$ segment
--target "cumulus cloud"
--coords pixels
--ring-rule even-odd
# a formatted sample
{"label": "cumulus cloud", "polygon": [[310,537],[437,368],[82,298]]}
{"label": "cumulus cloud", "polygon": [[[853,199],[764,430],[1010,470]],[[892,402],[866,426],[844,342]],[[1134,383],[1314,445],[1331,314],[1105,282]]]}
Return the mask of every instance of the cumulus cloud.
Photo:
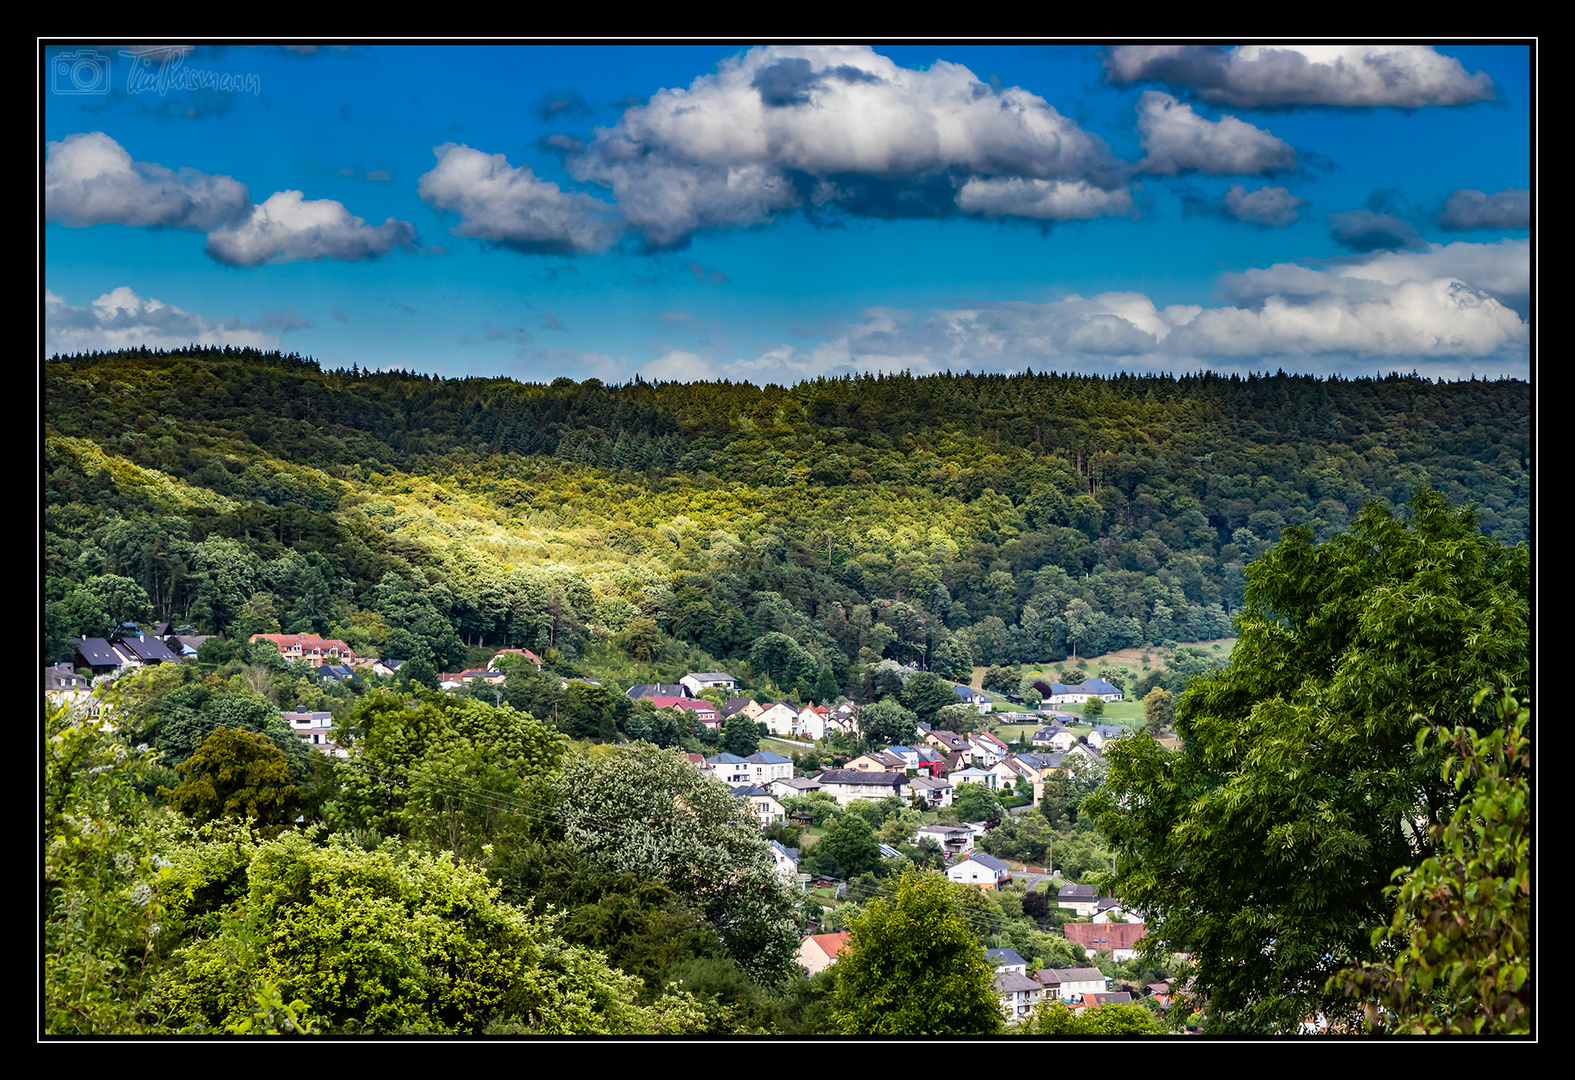
{"label": "cumulus cloud", "polygon": [[1299,218],[1299,208],[1307,204],[1307,200],[1291,195],[1286,187],[1265,187],[1249,192],[1240,182],[1232,184],[1222,201],[1226,212],[1236,219],[1267,227],[1282,228],[1295,223]]}
{"label": "cumulus cloud", "polygon": [[1324,270],[1288,263],[1226,275],[1221,282],[1221,297],[1243,305],[1255,305],[1276,294],[1308,301],[1330,291],[1344,296],[1371,295],[1374,287],[1393,288],[1407,281],[1460,281],[1489,296],[1525,318],[1529,317],[1530,279],[1530,241],[1516,240],[1489,244],[1458,242],[1446,245],[1430,244],[1418,251],[1388,251],[1336,263]]}
{"label": "cumulus cloud", "polygon": [[69,136],[49,145],[45,174],[46,219],[76,228],[103,224],[179,228],[207,232],[207,253],[220,262],[245,267],[303,259],[335,258],[353,260],[375,257],[414,243],[414,225],[389,218],[382,226],[371,226],[334,200],[305,200],[300,191],[277,192],[261,205],[254,205],[246,186],[229,177],[208,175],[191,169],[172,170],[152,162],[134,162],[129,153],[109,136],[96,132]]}
{"label": "cumulus cloud", "polygon": [[[962,66],[940,62],[923,71],[903,68],[866,47],[773,47],[753,49],[682,89],[667,89],[625,112],[618,126],[600,130],[585,151],[568,159],[575,177],[611,188],[631,227],[642,231],[652,246],[679,246],[698,228],[763,224],[776,213],[808,204],[872,216],[927,216],[957,212],[959,186],[970,180],[1014,178],[1088,183],[1108,192],[1121,186],[1123,170],[1104,142],[1020,87],[996,91]],[[1044,217],[1056,200],[1028,200]]]}
{"label": "cumulus cloud", "polygon": [[967,180],[957,194],[956,203],[963,212],[991,218],[1007,216],[1054,220],[1071,220],[1131,213],[1135,207],[1132,197],[1126,187],[1107,190],[1083,180],[1048,180],[1014,177]]}
{"label": "cumulus cloud", "polygon": [[333,200],[306,200],[300,191],[280,191],[255,208],[245,221],[209,232],[205,251],[214,259],[225,264],[250,268],[264,264],[330,258],[352,261],[378,257],[415,243],[414,225],[390,217],[381,226],[369,226],[364,219],[350,214],[343,204]]}
{"label": "cumulus cloud", "polygon": [[657,360],[639,366],[639,372],[647,381],[672,381],[683,382],[714,381],[721,378],[720,369],[712,360],[690,351],[673,349],[664,352]]}
{"label": "cumulus cloud", "polygon": [[1529,228],[1531,208],[1529,190],[1508,188],[1490,195],[1479,190],[1465,189],[1455,191],[1445,201],[1437,223],[1446,230],[1459,231],[1483,228],[1506,229]]}
{"label": "cumulus cloud", "polygon": [[459,213],[461,223],[450,230],[453,235],[486,240],[527,252],[557,254],[604,252],[613,245],[622,232],[610,206],[588,195],[562,191],[557,184],[537,178],[528,166],[511,167],[503,154],[492,154],[449,142],[434,149],[438,165],[419,179],[418,192],[423,200],[437,209]]}
{"label": "cumulus cloud", "polygon": [[1494,98],[1492,79],[1481,70],[1469,76],[1460,62],[1423,45],[1318,45],[1242,46],[1228,50],[1210,46],[1174,45],[1113,47],[1105,57],[1106,76],[1111,82],[1158,81],[1192,88],[1205,102],[1243,108],[1302,105],[1415,107],[1464,104]]}
{"label": "cumulus cloud", "polygon": [[1156,174],[1173,174],[1192,170],[1212,175],[1265,173],[1296,168],[1296,154],[1291,146],[1270,133],[1228,115],[1212,122],[1170,95],[1157,91],[1144,91],[1137,106],[1141,144],[1149,155],[1138,167],[1143,171]]}
{"label": "cumulus cloud", "polygon": [[44,174],[45,220],[77,228],[104,224],[210,230],[247,216],[252,206],[248,188],[230,177],[205,174],[193,169],[172,170],[153,162],[135,162],[122,146],[102,132],[67,135],[62,141],[48,143]]}
{"label": "cumulus cloud", "polygon": [[1354,251],[1364,253],[1382,249],[1418,247],[1423,243],[1415,228],[1407,222],[1391,214],[1360,209],[1330,215],[1331,236],[1335,241]]}
{"label": "cumulus cloud", "polygon": [[44,340],[46,353],[72,353],[86,351],[108,351],[145,346],[152,348],[180,348],[191,344],[248,346],[263,349],[279,348],[279,333],[309,324],[287,309],[270,312],[252,324],[233,317],[222,320],[206,319],[155,299],[144,299],[125,285],[103,294],[86,307],[71,306],[64,298],[46,289],[44,295]]}
{"label": "cumulus cloud", "polygon": [[1514,304],[1529,295],[1529,247],[1524,241],[1491,245],[1457,243],[1414,252],[1383,252],[1320,267],[1286,263],[1226,276],[1221,283],[1221,305],[1158,305],[1141,292],[1110,292],[1088,297],[1074,295],[1046,303],[976,303],[922,313],[871,308],[855,323],[829,330],[827,340],[807,349],[780,346],[714,367],[721,377],[757,382],[790,381],[850,371],[1020,370],[1024,369],[1175,370],[1204,366],[1258,370],[1294,360],[1301,370],[1370,371],[1373,363],[1419,366],[1455,377],[1472,372],[1525,375],[1530,326]]}

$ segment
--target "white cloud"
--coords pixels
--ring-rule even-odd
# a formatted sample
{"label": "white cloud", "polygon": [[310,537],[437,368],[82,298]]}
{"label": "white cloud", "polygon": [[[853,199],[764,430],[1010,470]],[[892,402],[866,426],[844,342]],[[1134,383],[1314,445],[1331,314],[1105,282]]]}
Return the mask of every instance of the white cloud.
{"label": "white cloud", "polygon": [[1234,174],[1255,174],[1295,168],[1297,156],[1291,146],[1270,133],[1228,115],[1212,122],[1175,98],[1158,91],[1145,91],[1139,100],[1137,126],[1148,157],[1138,167],[1145,172],[1168,175],[1191,170],[1213,175]]}
{"label": "white cloud", "polygon": [[381,226],[369,226],[363,218],[352,216],[342,204],[333,200],[306,200],[300,191],[280,191],[255,208],[245,221],[209,232],[206,252],[221,263],[252,268],[263,264],[329,258],[352,261],[379,257],[399,248],[412,246],[415,238],[414,225],[390,217]]}
{"label": "white cloud", "polygon": [[713,381],[721,378],[719,369],[713,361],[698,354],[683,350],[673,349],[667,351],[655,361],[639,366],[638,371],[647,381],[671,381],[684,382]]}
{"label": "white cloud", "polygon": [[261,205],[253,204],[246,186],[228,176],[213,176],[190,169],[173,170],[153,162],[134,162],[128,152],[110,137],[98,132],[66,136],[62,141],[49,143],[45,174],[45,220],[75,227],[109,224],[190,229],[208,233],[207,252],[220,262],[251,268],[265,263],[327,258],[354,260],[379,256],[414,243],[414,225],[389,218],[382,226],[371,226],[334,200],[304,200],[301,191],[277,192]]}
{"label": "white cloud", "polygon": [[1421,107],[1435,105],[1457,105],[1494,98],[1492,80],[1481,70],[1469,76],[1459,61],[1422,45],[1312,45],[1242,46],[1228,51],[1206,45],[1115,46],[1106,56],[1106,75],[1112,82],[1161,81],[1194,88],[1203,101],[1243,108],[1303,105]]}
{"label": "white cloud", "polygon": [[1240,182],[1232,184],[1224,198],[1224,207],[1229,214],[1237,219],[1268,227],[1287,227],[1299,220],[1299,208],[1307,204],[1307,200],[1292,196],[1286,187],[1265,187],[1249,192]]}
{"label": "white cloud", "polygon": [[1083,180],[1047,180],[1012,177],[968,180],[958,192],[956,202],[963,212],[989,217],[1014,216],[1039,219],[1070,220],[1129,214],[1134,208],[1132,196],[1126,188],[1106,190]]}
{"label": "white cloud", "polygon": [[144,299],[124,285],[102,295],[85,307],[71,306],[60,296],[46,289],[44,295],[45,354],[116,350],[143,346],[166,349],[179,348],[192,344],[221,345],[275,349],[281,344],[274,329],[290,330],[305,324],[292,313],[272,312],[250,325],[233,317],[223,320],[206,319],[155,299]]}
{"label": "white cloud", "polygon": [[810,350],[781,346],[720,366],[724,377],[784,382],[849,371],[1024,370],[1184,370],[1196,368],[1262,370],[1293,359],[1300,370],[1371,371],[1373,363],[1415,366],[1450,377],[1469,373],[1526,375],[1529,325],[1510,304],[1529,290],[1529,249],[1524,241],[1494,245],[1455,244],[1419,252],[1385,252],[1321,267],[1285,263],[1228,276],[1221,282],[1225,305],[1157,305],[1145,293],[1110,292],[1088,297],[1074,295],[1046,303],[989,302],[918,313],[873,308]]}
{"label": "white cloud", "polygon": [[213,176],[190,169],[175,171],[153,162],[134,162],[128,152],[113,139],[100,132],[67,135],[62,141],[48,143],[44,175],[45,219],[72,227],[114,224],[209,230],[244,217],[252,207],[247,187],[228,176]]}
{"label": "white cloud", "polygon": [[907,69],[862,47],[760,47],[723,63],[716,74],[696,78],[686,90],[662,89],[644,106],[629,109],[615,128],[601,129],[585,152],[569,159],[575,177],[610,187],[629,223],[657,246],[681,243],[697,228],[757,224],[808,199],[870,216],[907,216],[955,209],[951,184],[927,188],[916,198],[916,187],[937,177],[1014,177],[1091,183],[1108,190],[1120,185],[1121,169],[1104,143],[1031,93],[1015,87],[996,92],[960,65],[938,62],[925,71]]}
{"label": "white cloud", "polygon": [[623,229],[608,205],[588,195],[562,191],[557,184],[537,178],[528,166],[511,167],[503,154],[490,155],[467,146],[450,143],[434,148],[438,165],[419,179],[418,191],[422,199],[437,209],[458,212],[461,223],[450,231],[453,235],[481,239],[542,253],[602,253],[616,242]]}

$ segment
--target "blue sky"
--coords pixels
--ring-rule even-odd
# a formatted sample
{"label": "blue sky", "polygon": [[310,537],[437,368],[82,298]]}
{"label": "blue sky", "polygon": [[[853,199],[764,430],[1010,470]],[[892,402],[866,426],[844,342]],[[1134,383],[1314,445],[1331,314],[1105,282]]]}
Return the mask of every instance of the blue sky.
{"label": "blue sky", "polygon": [[760,384],[871,370],[1288,371],[1352,375],[1414,369],[1433,377],[1530,377],[1531,48],[1527,46],[877,45],[873,46],[381,45],[341,47],[47,45],[43,54],[43,351],[228,342],[297,351],[333,367],[409,368],[453,377],[743,379]]}

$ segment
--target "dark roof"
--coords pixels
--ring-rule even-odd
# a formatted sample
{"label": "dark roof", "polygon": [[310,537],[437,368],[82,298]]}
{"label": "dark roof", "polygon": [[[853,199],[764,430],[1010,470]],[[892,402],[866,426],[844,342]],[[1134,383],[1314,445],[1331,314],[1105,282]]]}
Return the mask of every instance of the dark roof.
{"label": "dark roof", "polygon": [[1026,966],[1026,962],[1014,949],[1007,947],[1001,948],[990,948],[986,949],[987,958],[994,964],[998,966]]}
{"label": "dark roof", "polygon": [[630,687],[626,694],[632,699],[659,697],[677,697],[686,698],[690,696],[687,688],[677,684],[637,684]]}
{"label": "dark roof", "polygon": [[1086,884],[1067,883],[1060,888],[1057,895],[1058,899],[1069,900],[1086,900],[1091,901],[1095,899],[1094,886]]}
{"label": "dark roof", "polygon": [[987,854],[975,853],[970,857],[972,861],[978,862],[999,874],[1000,873],[1009,871],[1009,865],[1005,862]]}
{"label": "dark roof", "polygon": [[119,666],[123,662],[104,638],[83,638],[77,640],[75,644],[78,652],[90,666]]}

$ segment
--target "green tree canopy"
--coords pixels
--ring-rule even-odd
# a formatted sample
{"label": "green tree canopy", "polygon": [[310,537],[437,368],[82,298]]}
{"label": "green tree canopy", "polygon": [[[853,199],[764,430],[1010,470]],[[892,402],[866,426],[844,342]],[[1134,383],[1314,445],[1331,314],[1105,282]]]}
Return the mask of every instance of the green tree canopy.
{"label": "green tree canopy", "polygon": [[571,759],[557,779],[554,788],[567,839],[587,857],[611,870],[663,883],[700,910],[717,929],[730,953],[757,982],[775,983],[789,974],[798,947],[796,904],[778,877],[764,841],[727,786],[698,772],[680,753],[636,742],[592,757]]}
{"label": "green tree canopy", "polygon": [[803,857],[806,872],[846,879],[865,873],[874,873],[879,869],[881,861],[879,841],[872,826],[862,815],[855,813],[844,813],[832,823],[823,836],[806,851]]}
{"label": "green tree canopy", "polygon": [[1206,1005],[1212,1031],[1288,1031],[1320,1009],[1331,1021],[1356,1022],[1358,1006],[1325,986],[1340,968],[1375,958],[1371,931],[1390,925],[1396,901],[1385,891],[1395,868],[1418,865],[1433,853],[1435,836],[1466,794],[1439,774],[1443,752],[1415,741],[1423,725],[1480,727],[1491,720],[1488,710],[1471,704],[1478,688],[1506,681],[1520,688],[1528,671],[1529,558],[1525,548],[1509,549],[1480,535],[1470,510],[1454,508],[1428,490],[1413,498],[1407,522],[1370,503],[1348,533],[1318,544],[1307,529],[1287,528],[1280,544],[1249,566],[1240,640],[1228,667],[1196,680],[1177,703],[1176,724],[1186,752],[1172,756],[1147,739],[1120,740],[1109,748],[1110,774],[1104,789],[1086,804],[1120,855],[1111,887],[1127,904],[1150,913],[1150,949],[1194,952],[1196,997]]}
{"label": "green tree canopy", "polygon": [[[599,954],[564,943],[548,918],[530,916],[502,902],[481,871],[445,858],[315,844],[297,832],[254,847],[234,842],[183,848],[160,880],[172,926],[186,934],[161,989],[170,1024],[211,1031],[234,1029],[245,1018],[260,987],[274,986],[303,1000],[309,1013],[331,1033],[479,1033],[500,1022],[544,1034],[653,1033],[671,1029],[673,1000],[647,1011],[633,1004],[640,982],[610,967]],[[240,880],[246,887],[227,891],[226,880]],[[686,1031],[704,1024],[693,1016]]]}
{"label": "green tree canopy", "polygon": [[987,821],[993,818],[999,818],[1004,812],[1004,807],[996,793],[983,784],[977,783],[965,783],[957,786],[954,791],[951,809],[961,820],[971,822]]}
{"label": "green tree canopy", "polygon": [[965,923],[952,885],[939,875],[910,872],[902,876],[894,896],[873,899],[849,924],[850,944],[835,966],[834,1018],[844,1035],[970,1035],[995,1033],[1001,1025],[1000,1001],[994,987],[992,967],[983,948]]}
{"label": "green tree canopy", "polygon": [[721,736],[721,747],[725,752],[744,757],[755,754],[759,750],[760,734],[756,724],[744,712],[737,712],[724,723]]}
{"label": "green tree canopy", "polygon": [[215,730],[178,769],[184,779],[175,789],[159,788],[159,793],[179,812],[203,821],[232,816],[246,821],[265,835],[276,835],[291,824],[305,804],[305,793],[292,784],[285,754],[264,734],[222,727]]}
{"label": "green tree canopy", "polygon": [[1435,828],[1433,854],[1413,870],[1395,871],[1397,907],[1390,927],[1372,932],[1375,949],[1392,943],[1397,955],[1336,976],[1330,986],[1362,1002],[1370,1030],[1422,1034],[1529,1034],[1531,1028],[1530,929],[1530,711],[1508,694],[1499,701],[1500,726],[1481,734],[1464,727],[1446,732],[1422,731],[1417,744],[1436,733],[1451,746],[1443,777],[1470,791],[1446,825]]}
{"label": "green tree canopy", "polygon": [[904,707],[894,698],[885,698],[861,709],[858,715],[858,723],[861,733],[873,745],[885,745],[904,744],[913,738],[917,731],[917,714]]}

